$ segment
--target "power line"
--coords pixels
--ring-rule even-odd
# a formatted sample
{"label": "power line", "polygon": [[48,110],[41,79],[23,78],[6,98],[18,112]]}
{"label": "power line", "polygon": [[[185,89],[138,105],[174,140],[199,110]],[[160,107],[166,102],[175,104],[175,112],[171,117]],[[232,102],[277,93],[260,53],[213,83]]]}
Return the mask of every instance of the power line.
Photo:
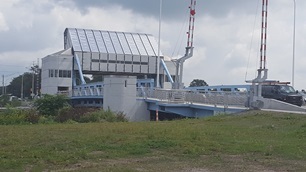
{"label": "power line", "polygon": [[19,68],[23,67],[22,68],[26,66],[23,66],[11,65],[0,64],[0,66],[11,67],[21,67]]}

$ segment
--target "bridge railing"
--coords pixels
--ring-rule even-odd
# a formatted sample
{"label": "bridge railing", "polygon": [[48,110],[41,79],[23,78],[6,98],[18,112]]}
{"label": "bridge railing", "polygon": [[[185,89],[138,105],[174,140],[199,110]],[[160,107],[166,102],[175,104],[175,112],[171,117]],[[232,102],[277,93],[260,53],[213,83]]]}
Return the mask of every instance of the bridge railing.
{"label": "bridge railing", "polygon": [[[163,89],[155,89],[144,87],[138,87],[136,94],[137,97],[157,99],[161,101],[172,103],[195,103],[215,105],[230,106],[245,106],[248,100],[248,92],[228,92],[224,91],[220,92],[216,91],[212,91],[203,93],[195,92],[188,90]],[[65,94],[74,97],[80,97],[103,96],[103,87],[76,87],[74,90],[68,93],[66,91]]]}
{"label": "bridge railing", "polygon": [[142,88],[144,89],[138,89],[137,93],[138,93],[137,97],[150,98],[157,99],[161,101],[169,102],[174,103],[193,103],[208,104],[212,105],[233,106],[240,106],[244,107],[245,106],[248,99],[248,95],[247,92],[215,92],[217,91],[204,93],[193,92],[186,90],[177,90],[155,89],[146,89]]}
{"label": "bridge railing", "polygon": [[93,88],[75,88],[75,89],[71,91],[70,95],[73,97],[77,97],[90,96],[102,96],[103,94],[103,87],[95,87]]}

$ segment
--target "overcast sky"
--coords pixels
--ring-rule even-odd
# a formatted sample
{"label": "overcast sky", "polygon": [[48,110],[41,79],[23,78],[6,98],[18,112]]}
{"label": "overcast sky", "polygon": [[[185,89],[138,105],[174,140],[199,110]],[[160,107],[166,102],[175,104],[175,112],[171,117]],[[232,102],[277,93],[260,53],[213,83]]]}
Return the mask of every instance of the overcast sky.
{"label": "overcast sky", "polygon": [[[63,49],[63,31],[68,27],[104,30],[149,33],[158,38],[159,8],[159,0],[0,0],[0,74],[5,76],[6,85],[10,82],[10,77],[15,77],[28,70],[31,65],[39,59]],[[230,84],[245,84],[245,80],[255,79],[256,70],[259,65],[259,52],[261,13],[262,0],[197,0],[195,25],[194,46],[194,56],[186,61],[183,80],[186,86],[194,79],[204,79],[209,85]],[[269,0],[268,15],[267,62],[268,74],[268,80],[292,81],[293,41],[293,0]],[[163,54],[174,59],[184,54],[186,43],[186,34],[188,26],[188,7],[191,0],[163,0],[161,35],[161,50]],[[306,0],[296,0],[296,40],[295,63],[295,89],[306,89],[306,9]]]}

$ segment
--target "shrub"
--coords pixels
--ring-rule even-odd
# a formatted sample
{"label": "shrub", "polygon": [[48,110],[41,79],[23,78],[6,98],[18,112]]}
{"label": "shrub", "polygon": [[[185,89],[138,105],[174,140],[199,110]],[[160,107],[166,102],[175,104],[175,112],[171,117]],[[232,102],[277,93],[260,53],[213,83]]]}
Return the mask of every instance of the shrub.
{"label": "shrub", "polygon": [[34,110],[36,109],[30,109],[25,111],[24,110],[25,115],[25,119],[27,123],[28,122],[32,124],[34,124],[38,123],[40,119],[40,115]]}
{"label": "shrub", "polygon": [[62,108],[69,105],[67,101],[65,96],[61,95],[44,95],[43,98],[42,98],[35,100],[34,105],[38,111],[41,115],[53,116],[57,116],[58,115],[58,111]]}
{"label": "shrub", "polygon": [[6,105],[6,109],[1,112],[0,115],[0,125],[5,125],[24,124],[35,124],[39,122],[41,116],[37,113],[35,109],[21,109],[15,108],[8,104]]}
{"label": "shrub", "polygon": [[109,109],[105,111],[106,110],[101,109],[101,110],[93,112],[90,112],[86,114],[81,118],[80,122],[126,122],[127,120],[122,112],[116,113],[113,112],[109,110]]}
{"label": "shrub", "polygon": [[0,124],[3,125],[23,124],[28,123],[27,119],[28,111],[29,110],[25,110],[13,108],[11,106],[7,105],[5,110],[4,111],[0,113]]}
{"label": "shrub", "polygon": [[9,95],[1,95],[0,98],[0,106],[2,107],[6,106],[9,102]]}
{"label": "shrub", "polygon": [[19,100],[13,100],[9,103],[12,107],[16,107],[21,106],[22,102]]}
{"label": "shrub", "polygon": [[3,125],[9,125],[18,124],[22,124],[26,123],[26,116],[23,114],[15,114],[9,115],[1,114],[0,117],[0,124]]}
{"label": "shrub", "polygon": [[55,119],[58,122],[65,122],[69,120],[80,121],[80,118],[85,115],[84,114],[98,110],[95,108],[73,108],[69,106],[67,107],[65,107],[59,110],[58,114]]}
{"label": "shrub", "polygon": [[38,123],[41,124],[51,124],[56,123],[53,116],[40,116]]}
{"label": "shrub", "polygon": [[65,107],[61,109],[60,109],[58,114],[55,119],[58,122],[66,122],[70,120],[71,120],[82,123],[97,122],[122,122],[126,121],[125,116],[122,112],[117,113],[117,114],[108,110],[104,111],[103,109],[91,108],[79,108]]}

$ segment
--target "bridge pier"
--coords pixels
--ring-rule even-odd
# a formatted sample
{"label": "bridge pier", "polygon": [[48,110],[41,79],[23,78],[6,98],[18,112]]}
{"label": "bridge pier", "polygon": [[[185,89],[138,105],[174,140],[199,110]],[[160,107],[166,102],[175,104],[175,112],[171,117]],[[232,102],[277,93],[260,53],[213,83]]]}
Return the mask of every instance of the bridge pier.
{"label": "bridge pier", "polygon": [[120,76],[108,75],[110,76],[105,76],[104,80],[103,99],[103,109],[109,109],[114,112],[123,112],[126,116],[126,118],[130,121],[148,121],[150,118],[149,112],[147,109],[146,103],[142,100],[137,100],[136,95],[136,77],[134,76]]}

